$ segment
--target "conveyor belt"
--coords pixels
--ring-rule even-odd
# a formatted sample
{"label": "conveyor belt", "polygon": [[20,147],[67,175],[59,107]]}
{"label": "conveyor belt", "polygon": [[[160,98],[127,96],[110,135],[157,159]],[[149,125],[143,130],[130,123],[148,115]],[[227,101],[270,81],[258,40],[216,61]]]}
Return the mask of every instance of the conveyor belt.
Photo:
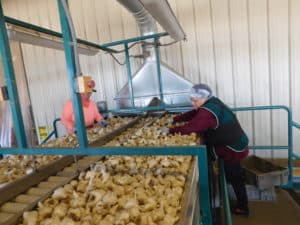
{"label": "conveyor belt", "polygon": [[[30,210],[40,201],[46,198],[57,188],[63,185],[68,183],[77,176],[74,169],[76,166],[74,162],[70,167],[60,168],[58,169],[63,171],[54,176],[49,176],[50,173],[53,173],[53,170],[58,170],[57,165],[65,165],[58,162],[54,162],[51,166],[45,166],[45,170],[41,171],[39,173],[30,175],[23,178],[5,187],[5,191],[10,197],[16,193],[15,191],[20,192],[20,188],[26,189],[26,192],[18,195],[11,200],[3,204],[0,209],[0,225],[10,225],[15,224],[22,215],[24,211]],[[97,156],[88,156],[84,157],[78,161],[78,168],[80,172],[89,168],[90,164],[100,160],[103,157]],[[2,203],[7,197],[2,194],[3,190],[0,191],[0,196]],[[61,161],[68,160],[71,157],[64,157]],[[27,186],[24,187],[20,186],[23,184]],[[49,178],[45,182],[45,177]],[[37,177],[37,180],[33,179]]]}
{"label": "conveyor belt", "polygon": [[31,174],[27,175],[4,186],[0,189],[0,205],[6,202],[14,197],[19,194],[25,191],[29,188],[39,183],[47,178],[52,175],[55,174],[64,168],[70,165],[73,161],[73,157],[67,156],[56,161],[52,162],[46,166],[39,168],[39,170]]}
{"label": "conveyor belt", "polygon": [[[81,157],[75,165],[73,156],[65,156],[60,159],[40,168],[34,173],[25,176],[0,188],[0,225],[13,225],[17,223],[24,211],[28,211],[35,207],[38,202],[48,197],[55,189],[68,183],[73,179],[77,177],[79,172],[86,170],[93,164],[103,158],[102,156],[91,156]],[[138,117],[109,134],[90,144],[91,147],[101,146],[130,127],[134,126],[143,117]]]}
{"label": "conveyor belt", "polygon": [[95,147],[104,145],[106,143],[115,137],[119,135],[123,132],[130,127],[131,127],[138,123],[139,121],[142,117],[137,117],[137,118],[131,121],[127,124],[119,128],[104,136],[98,140],[95,141],[89,144],[90,147]]}
{"label": "conveyor belt", "polygon": [[[33,174],[34,178],[27,176],[21,180],[28,186],[18,185],[17,186],[23,186],[23,190],[10,191],[10,196],[1,198],[3,189],[0,189],[0,204],[4,203],[0,208],[0,225],[13,225],[17,224],[24,211],[27,211],[33,209],[39,201],[43,200],[50,196],[55,189],[68,183],[78,175],[75,173],[77,164],[73,163],[73,157],[69,156],[68,157],[64,157],[58,162],[52,163],[52,167],[49,165],[45,166],[44,171],[40,170],[40,175]],[[197,164],[194,159],[188,176],[186,182],[185,190],[182,204],[183,208],[180,217],[181,218],[177,225],[181,225],[192,224],[193,220],[191,215],[194,215],[196,202],[194,197],[198,198],[197,191],[198,172],[197,168]],[[91,146],[100,146],[104,144],[120,134],[128,128],[137,124],[140,118],[139,118],[114,131],[110,134],[91,144]],[[103,157],[97,156],[87,156],[78,160],[78,167],[79,171],[87,170],[90,166],[101,159]],[[150,121],[144,126],[149,126],[162,116],[165,114],[162,114]],[[22,181],[16,181],[9,185],[13,188],[16,188],[16,184]],[[7,189],[7,193],[9,193],[9,189]]]}

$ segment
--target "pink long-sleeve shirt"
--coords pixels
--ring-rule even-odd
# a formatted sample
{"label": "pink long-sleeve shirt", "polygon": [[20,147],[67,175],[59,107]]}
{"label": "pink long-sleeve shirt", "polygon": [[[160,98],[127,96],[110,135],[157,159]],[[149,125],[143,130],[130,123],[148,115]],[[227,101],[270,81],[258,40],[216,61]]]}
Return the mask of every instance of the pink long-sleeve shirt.
{"label": "pink long-sleeve shirt", "polygon": [[[174,122],[188,122],[182,126],[175,127],[170,129],[170,133],[174,133],[189,134],[193,132],[198,133],[202,138],[202,142],[204,142],[200,144],[205,144],[205,140],[203,140],[203,133],[211,128],[216,128],[217,124],[217,120],[213,114],[204,108],[195,109],[179,115],[174,118]],[[248,147],[242,152],[236,152],[225,146],[215,146],[215,153],[221,158],[228,162],[236,162],[240,161],[245,158],[246,158],[249,153],[249,149]]]}
{"label": "pink long-sleeve shirt", "polygon": [[[104,119],[103,118],[103,117],[99,112],[96,105],[93,101],[89,100],[89,101],[83,104],[83,110],[85,125],[87,127],[91,127],[95,122],[99,122]],[[63,110],[61,120],[62,123],[66,128],[69,134],[73,133],[73,129],[75,126],[75,118],[72,101],[68,100],[65,104]]]}

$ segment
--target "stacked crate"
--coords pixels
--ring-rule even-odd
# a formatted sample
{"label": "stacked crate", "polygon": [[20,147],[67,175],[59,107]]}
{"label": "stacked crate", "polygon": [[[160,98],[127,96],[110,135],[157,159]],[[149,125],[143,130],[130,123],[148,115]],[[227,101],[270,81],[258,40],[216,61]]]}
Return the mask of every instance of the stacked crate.
{"label": "stacked crate", "polygon": [[[275,165],[271,162],[267,160],[260,158],[256,156],[250,156],[242,162],[242,166],[243,166],[245,170],[246,184],[246,188],[249,201],[276,201],[276,196],[275,187],[278,186],[283,185],[288,183],[288,169],[280,166]],[[232,199],[236,199],[232,188],[230,184],[229,188],[229,195]]]}

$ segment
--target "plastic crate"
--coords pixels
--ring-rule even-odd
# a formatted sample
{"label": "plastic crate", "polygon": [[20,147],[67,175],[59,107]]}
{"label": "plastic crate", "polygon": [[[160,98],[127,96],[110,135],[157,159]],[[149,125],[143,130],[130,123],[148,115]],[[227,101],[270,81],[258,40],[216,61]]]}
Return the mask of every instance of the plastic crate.
{"label": "plastic crate", "polygon": [[[276,201],[276,192],[274,187],[273,187],[269,189],[262,190],[257,187],[258,186],[252,185],[246,185],[246,189],[249,202],[250,201],[263,201],[272,202]],[[229,184],[227,185],[228,189],[229,199],[232,200],[236,200],[236,198],[232,185]]]}
{"label": "plastic crate", "polygon": [[251,156],[242,161],[242,166],[244,167],[246,175],[246,183],[248,184],[257,186],[260,190],[269,189],[275,186],[287,184],[288,182],[288,176],[289,174],[288,169],[277,165],[275,165],[271,162],[261,158],[255,156]]}

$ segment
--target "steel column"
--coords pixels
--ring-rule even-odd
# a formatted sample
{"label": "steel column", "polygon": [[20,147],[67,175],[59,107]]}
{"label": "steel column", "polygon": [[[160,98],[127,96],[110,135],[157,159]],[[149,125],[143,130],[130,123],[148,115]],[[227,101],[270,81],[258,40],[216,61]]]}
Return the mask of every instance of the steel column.
{"label": "steel column", "polygon": [[155,42],[155,52],[157,68],[158,82],[159,86],[159,90],[161,105],[165,105],[164,104],[163,87],[161,74],[160,59],[160,51],[158,46],[157,45],[159,40],[156,36],[156,38],[154,38]]}
{"label": "steel column", "polygon": [[210,190],[209,180],[208,169],[209,171],[208,165],[208,161],[207,150],[205,149],[206,150],[201,150],[198,152],[198,156],[197,158],[198,162],[199,178],[199,198],[201,213],[201,224],[206,225],[212,225],[212,216],[211,209]]}
{"label": "steel column", "polygon": [[78,68],[76,66],[75,57],[79,57],[74,54],[74,44],[72,39],[70,27],[63,5],[62,0],[58,0],[59,13],[60,17],[60,22],[61,24],[64,43],[65,54],[67,65],[69,84],[71,88],[72,99],[77,131],[78,142],[80,147],[88,147],[88,142],[86,134],[86,130],[85,126],[81,100],[80,94],[75,92],[74,85],[75,78],[78,76],[80,71],[77,71]]}
{"label": "steel column", "polygon": [[134,97],[133,86],[132,79],[132,75],[130,61],[129,51],[128,44],[126,43],[123,45],[125,46],[125,50],[126,64],[128,80],[130,92],[130,96],[131,104],[132,108],[135,108]]}
{"label": "steel column", "polygon": [[5,79],[8,90],[10,104],[12,113],[14,128],[18,146],[21,148],[26,148],[28,144],[27,145],[27,140],[21,110],[21,109],[17,87],[17,85],[12,58],[9,41],[6,29],[2,5],[0,0],[0,43],[1,57],[3,65]]}
{"label": "steel column", "polygon": [[288,168],[289,172],[288,179],[288,185],[291,186],[293,185],[293,129],[292,112],[291,113],[290,109],[287,110],[288,114]]}
{"label": "steel column", "polygon": [[225,220],[225,224],[228,225],[232,225],[232,221],[230,207],[229,199],[228,194],[226,178],[225,173],[224,167],[224,163],[223,160],[220,159],[219,162],[219,177],[221,189],[223,204],[223,213]]}

